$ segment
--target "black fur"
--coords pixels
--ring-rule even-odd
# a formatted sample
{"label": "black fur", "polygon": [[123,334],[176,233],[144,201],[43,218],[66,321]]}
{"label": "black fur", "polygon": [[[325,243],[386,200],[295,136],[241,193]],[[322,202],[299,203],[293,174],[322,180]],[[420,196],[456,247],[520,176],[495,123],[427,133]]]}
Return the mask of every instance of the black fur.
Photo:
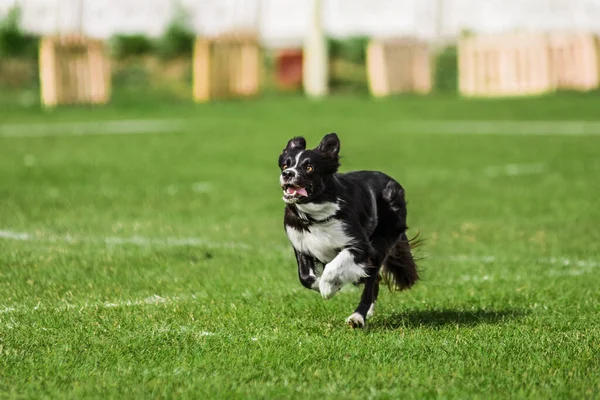
{"label": "black fur", "polygon": [[[340,142],[335,132],[325,136],[316,149],[306,150],[306,141],[301,136],[291,139],[279,158],[279,165],[282,170],[281,182],[286,203],[284,225],[295,251],[300,281],[306,287],[319,291],[318,281],[326,275],[319,277],[317,267],[332,262],[331,256],[321,256],[314,254],[300,242],[295,243],[290,233],[302,233],[304,240],[322,228],[331,225],[334,220],[342,223],[337,225],[350,240],[339,248],[332,239],[331,248],[319,249],[335,258],[343,250],[347,250],[356,265],[363,266],[367,275],[354,283],[364,283],[364,290],[355,312],[365,319],[370,306],[376,301],[379,290],[379,282],[382,277],[390,289],[402,290],[410,288],[419,278],[417,266],[410,250],[415,241],[409,241],[406,235],[406,223],[407,213],[404,189],[399,183],[382,172],[368,171],[358,171],[338,174]],[[328,204],[333,211],[332,215],[318,215],[323,213],[309,211],[323,206],[325,211]],[[353,327],[362,325],[349,320]],[[335,276],[328,281],[336,285]]]}

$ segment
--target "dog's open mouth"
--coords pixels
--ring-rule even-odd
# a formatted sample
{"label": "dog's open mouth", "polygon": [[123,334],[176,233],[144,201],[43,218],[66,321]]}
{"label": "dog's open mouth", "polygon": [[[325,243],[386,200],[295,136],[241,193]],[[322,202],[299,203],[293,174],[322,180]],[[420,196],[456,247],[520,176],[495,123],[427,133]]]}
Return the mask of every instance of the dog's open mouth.
{"label": "dog's open mouth", "polygon": [[282,190],[283,188],[284,197],[289,199],[296,198],[304,197],[308,197],[308,194],[306,188],[300,186],[285,184],[287,185],[283,185]]}

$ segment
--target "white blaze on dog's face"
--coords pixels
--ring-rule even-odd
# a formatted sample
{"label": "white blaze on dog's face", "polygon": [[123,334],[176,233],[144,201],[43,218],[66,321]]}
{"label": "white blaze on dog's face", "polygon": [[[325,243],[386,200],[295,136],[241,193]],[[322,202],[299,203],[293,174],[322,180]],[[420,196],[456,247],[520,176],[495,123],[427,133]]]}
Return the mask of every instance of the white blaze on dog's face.
{"label": "white blaze on dog's face", "polygon": [[306,140],[301,137],[295,137],[289,141],[279,158],[279,166],[281,170],[280,182],[283,192],[283,201],[289,204],[301,203],[308,203],[322,192],[324,187],[323,180],[334,174],[339,166],[339,138],[333,133],[325,136],[317,148],[310,150],[306,150]]}

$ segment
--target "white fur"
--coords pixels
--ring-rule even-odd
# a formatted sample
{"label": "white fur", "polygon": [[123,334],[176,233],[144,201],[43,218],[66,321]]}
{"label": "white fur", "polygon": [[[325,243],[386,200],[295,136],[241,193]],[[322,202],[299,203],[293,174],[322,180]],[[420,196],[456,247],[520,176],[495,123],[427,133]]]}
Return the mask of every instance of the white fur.
{"label": "white fur", "polygon": [[328,299],[332,297],[346,284],[356,282],[367,275],[364,265],[359,265],[354,262],[354,257],[348,249],[344,249],[330,262],[326,265],[320,280],[319,285],[320,292],[323,298]]}
{"label": "white fur", "polygon": [[320,292],[320,287],[319,289],[320,281],[320,277],[316,277],[316,278],[312,285],[311,286],[311,290],[313,290],[319,292]]}
{"label": "white fur", "polygon": [[351,238],[345,233],[342,222],[338,220],[333,219],[327,222],[316,224],[310,226],[310,232],[297,230],[290,226],[286,226],[287,235],[294,248],[298,251],[310,254],[315,257],[320,261],[324,263],[332,261],[337,255],[337,250],[342,249],[351,242]]}
{"label": "white fur", "polygon": [[332,216],[340,209],[339,205],[337,203],[327,202],[326,203],[316,204],[317,203],[297,204],[296,207],[301,213],[308,215],[315,220],[323,220]]}
{"label": "white fur", "polygon": [[300,151],[297,155],[295,159],[295,164],[292,166],[297,167],[298,164],[301,156],[304,151]]}
{"label": "white fur", "polygon": [[[286,185],[286,182],[283,177],[283,175],[280,175],[280,184],[282,187],[285,183]],[[284,193],[285,195],[285,190],[283,191]]]}
{"label": "white fur", "polygon": [[[296,177],[298,176],[298,172],[296,168],[298,165],[301,154],[305,151],[300,151],[295,158],[295,161],[293,165],[289,165],[286,171],[292,171],[295,178]],[[295,203],[295,200],[290,200],[286,199],[286,192],[287,191],[283,190],[283,198],[284,202],[289,203]],[[284,178],[282,173],[280,176],[280,185],[282,186],[288,183]]]}
{"label": "white fur", "polygon": [[[295,158],[295,161],[293,165],[289,165],[287,169],[285,170],[289,171],[293,171],[295,176],[299,175],[298,174],[298,172],[296,168],[298,166],[299,160],[301,156],[304,151],[300,151]],[[282,177],[280,179],[281,184],[284,184]]]}
{"label": "white fur", "polygon": [[[317,284],[323,298],[329,299],[339,291],[344,284],[355,282],[367,275],[364,265],[355,264],[354,259],[349,250],[345,249],[352,242],[352,238],[345,233],[344,226],[341,221],[334,219],[329,221],[310,225],[310,231],[299,231],[289,226],[285,227],[288,237],[294,248],[298,251],[310,254],[323,263],[327,263],[320,278],[313,285],[314,290]],[[309,203],[297,205],[299,212],[317,220],[322,220],[332,216],[339,210],[339,204],[329,202],[320,204]],[[338,249],[344,249],[339,254]]]}
{"label": "white fur", "polygon": [[309,276],[314,278],[315,280],[311,286],[311,289],[316,291],[319,292],[319,288],[320,278],[322,276],[323,270],[323,266],[320,262],[316,262],[314,268],[309,269]]}
{"label": "white fur", "polygon": [[375,302],[371,303],[371,304],[366,316],[367,318],[371,318],[374,314],[375,308]]}
{"label": "white fur", "polygon": [[365,327],[364,326],[365,322],[363,316],[358,313],[355,312],[346,319],[346,323],[350,325],[354,328],[360,327],[359,328]]}
{"label": "white fur", "polygon": [[319,292],[319,288],[320,276],[318,276],[316,275],[316,271],[312,269],[310,269],[309,272],[309,276],[315,279],[311,286],[311,290],[315,290],[315,291]]}

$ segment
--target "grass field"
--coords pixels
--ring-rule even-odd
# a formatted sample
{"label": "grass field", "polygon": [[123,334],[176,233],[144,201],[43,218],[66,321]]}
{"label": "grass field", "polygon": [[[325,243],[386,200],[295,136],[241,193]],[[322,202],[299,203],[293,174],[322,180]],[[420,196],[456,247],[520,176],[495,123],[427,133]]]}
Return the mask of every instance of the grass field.
{"label": "grass field", "polygon": [[[314,104],[295,97],[197,106],[187,105],[64,109],[49,114],[34,109],[0,112],[0,398],[357,398],[595,398],[600,390],[600,98],[566,95],[546,99],[463,102],[450,98],[402,98],[381,102],[341,97]],[[376,313],[363,330],[351,330],[343,323],[358,301],[359,289],[349,288],[328,301],[300,286],[292,253],[283,231],[277,157],[289,137],[304,134],[312,146],[327,132],[337,131],[342,141],[342,170],[380,169],[397,178],[408,190],[410,234],[420,231],[426,239],[421,261],[423,280],[408,293],[382,292]]]}

